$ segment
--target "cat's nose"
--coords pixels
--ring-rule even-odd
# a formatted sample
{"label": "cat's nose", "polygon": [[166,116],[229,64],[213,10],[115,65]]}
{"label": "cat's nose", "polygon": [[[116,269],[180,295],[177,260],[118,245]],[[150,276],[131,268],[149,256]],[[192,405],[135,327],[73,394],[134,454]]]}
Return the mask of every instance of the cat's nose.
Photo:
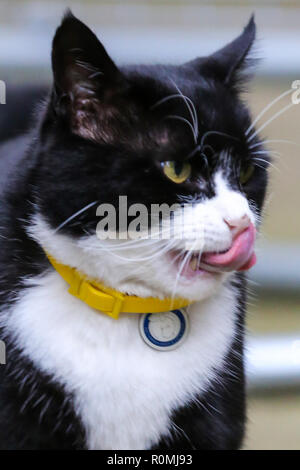
{"label": "cat's nose", "polygon": [[251,224],[251,220],[247,214],[244,214],[244,215],[240,217],[236,217],[232,218],[228,217],[224,218],[225,223],[227,224],[231,231],[233,235],[234,236],[235,236],[245,230]]}

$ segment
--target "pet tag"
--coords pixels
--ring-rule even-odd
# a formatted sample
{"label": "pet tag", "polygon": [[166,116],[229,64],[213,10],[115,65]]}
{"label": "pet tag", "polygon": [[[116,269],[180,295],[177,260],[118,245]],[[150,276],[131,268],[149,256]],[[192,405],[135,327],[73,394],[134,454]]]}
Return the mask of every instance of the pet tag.
{"label": "pet tag", "polygon": [[171,350],[177,348],[185,340],[188,330],[188,317],[186,312],[184,309],[158,313],[149,313],[142,316],[140,320],[140,332],[143,339],[150,347],[162,351]]}

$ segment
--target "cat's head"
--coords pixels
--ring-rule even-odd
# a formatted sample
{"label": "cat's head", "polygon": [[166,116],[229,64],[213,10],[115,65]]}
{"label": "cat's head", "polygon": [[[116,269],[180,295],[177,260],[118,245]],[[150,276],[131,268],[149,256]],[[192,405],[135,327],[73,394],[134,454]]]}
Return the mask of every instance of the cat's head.
{"label": "cat's head", "polygon": [[[138,295],[181,296],[193,299],[201,299],[212,293],[234,270],[249,268],[254,261],[253,248],[255,233],[265,194],[267,175],[267,158],[256,158],[262,147],[254,134],[249,112],[239,95],[249,60],[248,56],[255,37],[255,24],[252,18],[240,36],[216,53],[178,66],[157,65],[117,67],[95,35],[69,12],[64,18],[54,37],[52,55],[54,82],[52,93],[41,124],[39,157],[36,172],[37,197],[34,236],[45,249],[62,262],[73,266],[117,289]],[[128,228],[136,227],[139,208],[136,204],[143,204],[147,211],[146,221],[152,229],[164,228],[164,221],[159,225],[151,212],[153,204],[170,206],[174,226],[170,237],[150,237],[144,234],[138,239],[124,239]],[[115,239],[105,237],[101,217],[110,206],[116,209],[116,232],[124,235]],[[128,209],[127,219],[119,225],[120,203],[119,196],[125,196]]]}

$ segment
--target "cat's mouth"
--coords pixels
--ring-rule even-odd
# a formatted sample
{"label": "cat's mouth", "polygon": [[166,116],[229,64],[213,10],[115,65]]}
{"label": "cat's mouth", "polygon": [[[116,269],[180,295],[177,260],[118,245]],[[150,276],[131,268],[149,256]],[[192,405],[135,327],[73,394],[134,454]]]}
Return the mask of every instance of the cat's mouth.
{"label": "cat's mouth", "polygon": [[236,236],[233,240],[231,245],[226,251],[220,252],[194,252],[191,257],[189,252],[179,253],[175,251],[171,254],[177,271],[182,276],[190,279],[200,275],[209,274],[219,274],[232,271],[245,271],[250,269],[256,262],[256,256],[254,251],[254,247],[256,235],[256,230],[253,224],[250,224],[247,228]]}

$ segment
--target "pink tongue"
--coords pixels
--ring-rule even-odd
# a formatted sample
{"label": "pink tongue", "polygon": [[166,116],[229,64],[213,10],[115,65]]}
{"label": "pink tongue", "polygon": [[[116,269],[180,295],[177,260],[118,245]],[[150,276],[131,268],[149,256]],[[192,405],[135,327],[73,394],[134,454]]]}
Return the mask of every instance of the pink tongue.
{"label": "pink tongue", "polygon": [[256,256],[254,252],[254,247],[256,232],[254,225],[252,224],[248,227],[235,238],[231,247],[226,253],[204,253],[202,256],[201,261],[207,265],[214,267],[220,268],[226,271],[238,270],[241,271],[250,269],[256,262]]}

